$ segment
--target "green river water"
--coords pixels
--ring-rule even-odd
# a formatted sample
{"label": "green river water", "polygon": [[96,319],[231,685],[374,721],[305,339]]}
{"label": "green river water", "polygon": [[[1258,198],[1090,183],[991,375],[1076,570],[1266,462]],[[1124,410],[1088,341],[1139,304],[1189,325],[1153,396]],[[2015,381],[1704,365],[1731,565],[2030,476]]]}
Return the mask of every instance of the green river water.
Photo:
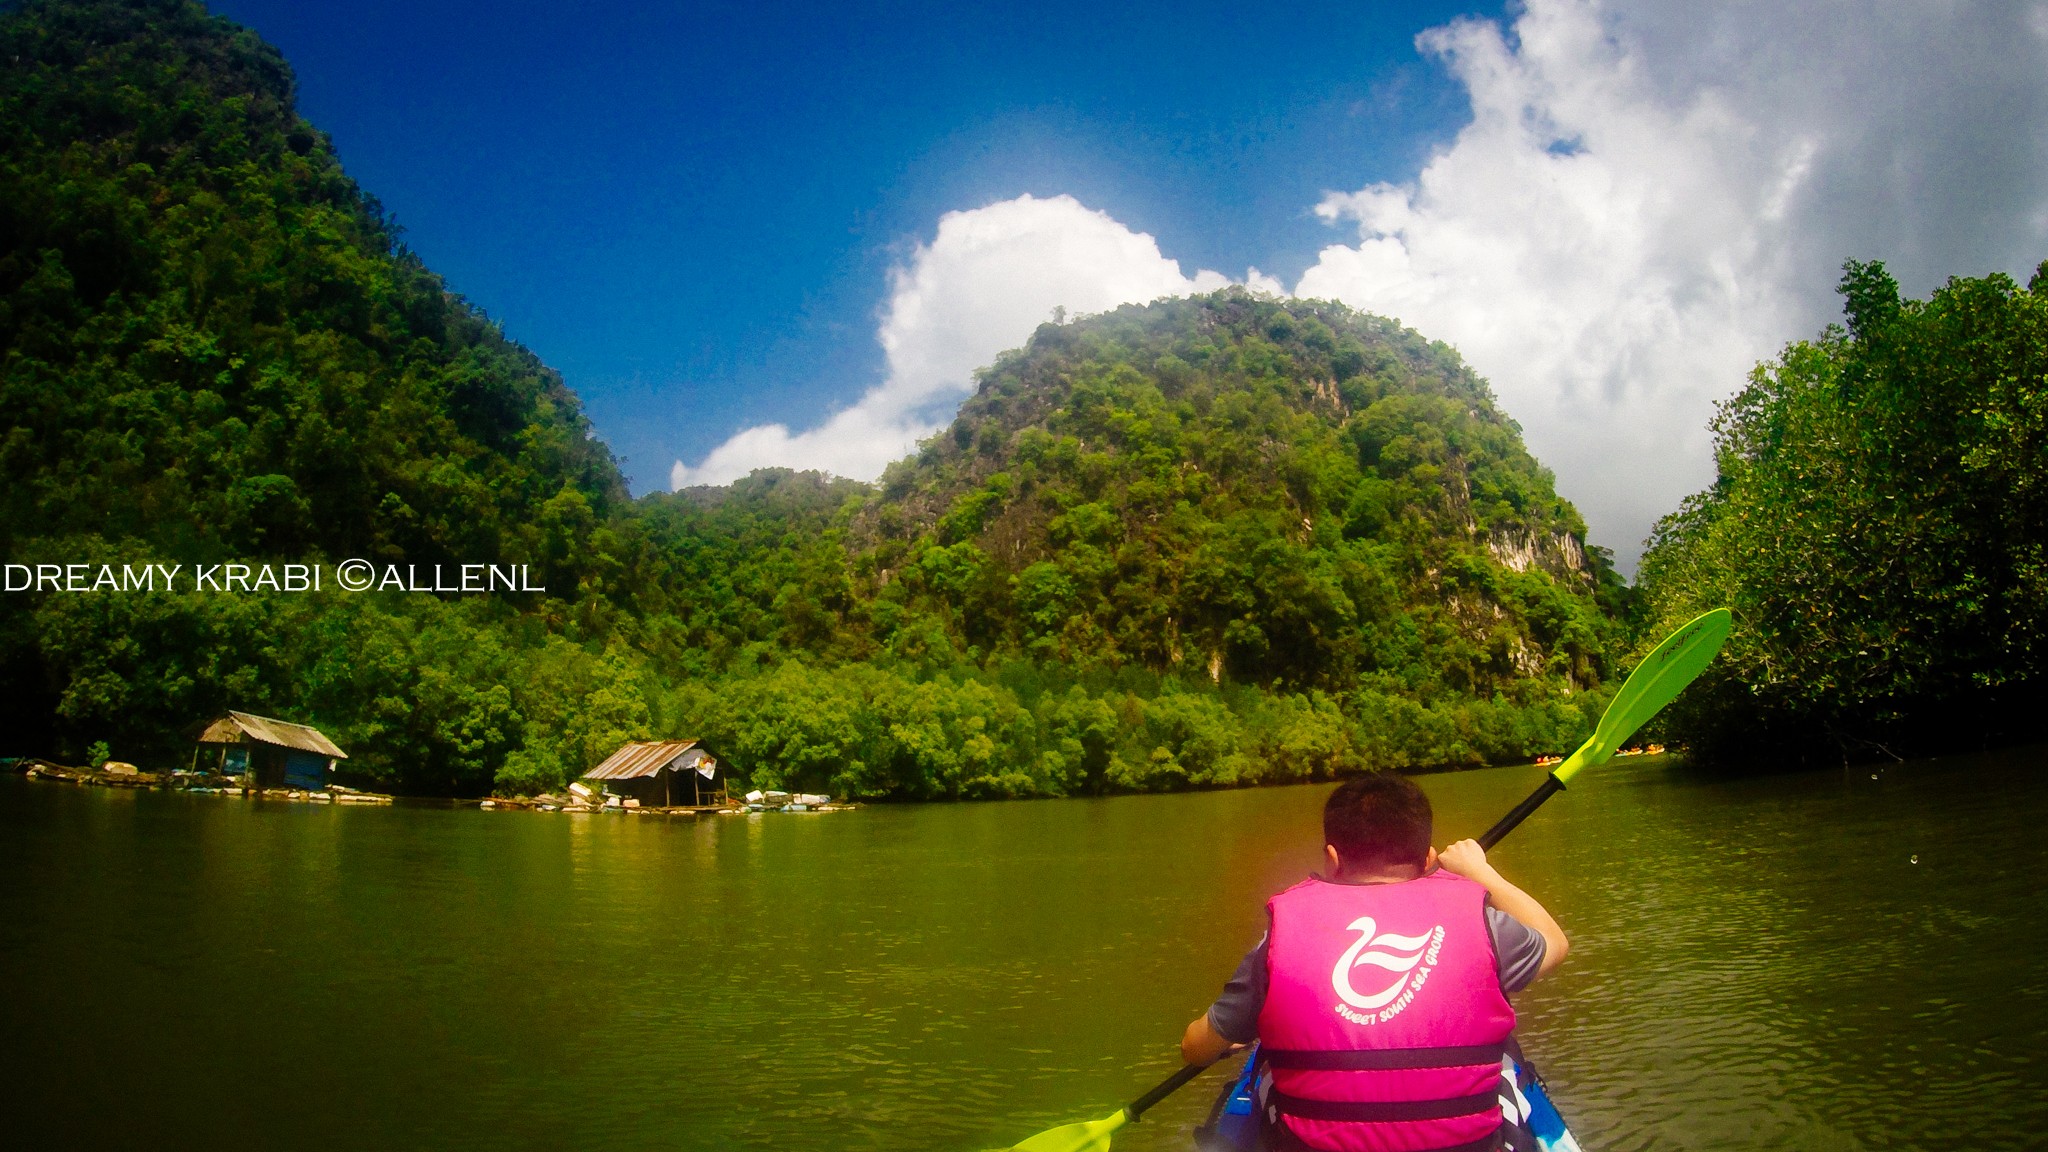
{"label": "green river water", "polygon": [[[1105,1115],[1176,1066],[1175,1041],[1261,931],[1263,897],[1315,867],[1323,786],[1205,794],[672,819],[421,807],[344,808],[91,788],[0,778],[0,999],[11,1148],[976,1149],[1004,1146],[1051,1124]],[[1502,871],[1546,902],[1575,939],[1565,968],[1518,998],[1523,1037],[1589,1152],[1680,1148],[2018,1148],[2048,1143],[2048,940],[2038,891],[2048,872],[2048,753],[2035,750],[1798,776],[1716,781],[1646,757],[1587,773],[1493,854]],[[1503,769],[1426,777],[1442,838],[1476,834],[1538,781],[1540,769]],[[1223,1074],[1213,1072],[1116,1138],[1118,1152],[1183,1148]]]}

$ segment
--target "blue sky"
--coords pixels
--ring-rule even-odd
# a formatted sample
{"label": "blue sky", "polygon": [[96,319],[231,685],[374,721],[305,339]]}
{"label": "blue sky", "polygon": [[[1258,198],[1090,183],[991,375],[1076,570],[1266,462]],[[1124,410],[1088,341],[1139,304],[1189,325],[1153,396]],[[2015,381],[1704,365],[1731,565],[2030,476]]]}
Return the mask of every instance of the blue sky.
{"label": "blue sky", "polygon": [[1062,306],[1079,313],[1239,282],[1261,291],[1340,300],[1452,343],[1483,376],[1625,573],[1657,518],[1713,479],[1709,419],[1755,365],[1840,315],[1833,289],[1844,259],[1882,259],[1916,296],[1954,275],[2027,274],[2048,252],[2048,0],[1902,5],[1881,0],[1520,0],[1509,6],[1326,4],[712,6],[226,1],[217,7],[281,47],[299,75],[302,112],[332,135],[349,172],[392,210],[425,260],[566,376],[642,492],[672,484],[721,483],[760,465],[819,467],[865,479],[945,421],[982,365]]}
{"label": "blue sky", "polygon": [[298,75],[302,113],[332,135],[349,172],[392,210],[428,263],[568,377],[640,490],[666,485],[675,458],[695,459],[746,424],[795,419],[855,397],[884,371],[874,329],[892,265],[947,212],[1018,196],[1067,194],[1161,240],[1168,256],[1194,266],[1300,273],[1333,231],[1309,211],[1325,191],[1407,176],[1469,116],[1463,96],[1441,67],[1416,53],[1415,34],[1468,10],[1452,4],[873,5],[827,12],[821,6],[597,4],[318,3],[230,0],[215,9],[254,28],[286,53]]}

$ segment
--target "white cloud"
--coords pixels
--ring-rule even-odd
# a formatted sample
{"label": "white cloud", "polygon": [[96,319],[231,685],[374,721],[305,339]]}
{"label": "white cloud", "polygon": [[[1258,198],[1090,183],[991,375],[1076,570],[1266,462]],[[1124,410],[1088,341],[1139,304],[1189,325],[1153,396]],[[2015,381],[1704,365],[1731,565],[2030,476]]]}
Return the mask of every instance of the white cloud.
{"label": "white cloud", "polygon": [[1219,289],[1229,281],[1210,270],[1186,278],[1177,263],[1162,255],[1155,240],[1065,196],[1041,200],[1030,195],[941,217],[935,238],[892,274],[891,295],[877,335],[887,357],[887,378],[854,403],[807,430],[794,432],[781,423],[751,427],[731,437],[693,468],[677,460],[671,472],[672,487],[726,483],[762,466],[816,469],[867,480],[943,426],[973,387],[972,373],[1004,350],[1018,346],[1060,306],[1072,314],[1104,311],[1120,305]]}
{"label": "white cloud", "polygon": [[1470,94],[1474,120],[1409,183],[1329,195],[1316,210],[1329,221],[1356,223],[1360,241],[1325,249],[1294,290],[1389,315],[1459,348],[1523,425],[1532,451],[1557,472],[1561,491],[1586,513],[1595,541],[1615,548],[1627,568],[1653,521],[1712,478],[1707,422],[1714,401],[1736,390],[1753,364],[1839,315],[1831,290],[1843,258],[1883,258],[1910,292],[1924,293],[1946,276],[2025,271],[2048,252],[2048,57],[2041,6],[1851,3],[1701,5],[1654,0],[1529,0],[1511,30],[1477,20],[1425,32],[1419,46],[1441,57]]}
{"label": "white cloud", "polygon": [[[1511,26],[1463,20],[1418,38],[1468,91],[1474,119],[1408,182],[1328,195],[1316,211],[1358,238],[1326,248],[1292,290],[1388,315],[1458,347],[1524,427],[1528,444],[1627,571],[1653,521],[1712,478],[1708,424],[1714,402],[1738,389],[1751,366],[1840,315],[1833,289],[1843,259],[1882,258],[1910,293],[1924,295],[1949,275],[2026,274],[2048,251],[2048,4],[1781,0],[1527,0]],[[756,467],[783,464],[870,478],[948,421],[976,369],[1022,341],[1058,305],[1079,313],[1223,286],[1213,271],[1186,277],[1152,239],[1070,199],[1025,197],[943,217],[933,240],[896,271],[880,329],[888,376],[858,401],[803,432],[776,423],[747,429],[671,479],[677,485],[726,482]],[[1246,284],[1283,295],[1282,281],[1251,268]]]}

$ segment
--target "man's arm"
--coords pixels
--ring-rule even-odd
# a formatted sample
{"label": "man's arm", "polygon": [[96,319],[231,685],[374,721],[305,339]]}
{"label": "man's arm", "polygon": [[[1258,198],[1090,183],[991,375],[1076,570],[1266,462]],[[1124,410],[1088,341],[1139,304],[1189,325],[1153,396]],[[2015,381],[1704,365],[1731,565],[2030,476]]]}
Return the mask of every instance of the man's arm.
{"label": "man's arm", "polygon": [[1545,942],[1545,953],[1538,972],[1538,978],[1554,970],[1564,960],[1569,948],[1569,942],[1562,929],[1539,902],[1501,876],[1486,860],[1485,852],[1475,840],[1466,839],[1453,844],[1443,850],[1438,857],[1439,864],[1449,871],[1479,883],[1486,889],[1494,906],[1541,935]]}
{"label": "man's arm", "polygon": [[1221,1058],[1237,1045],[1217,1032],[1206,1011],[1187,1026],[1181,1041],[1181,1053],[1185,1063],[1206,1066]]}
{"label": "man's arm", "polygon": [[1206,1065],[1256,1038],[1256,1024],[1267,991],[1266,938],[1262,938],[1246,955],[1225,986],[1222,994],[1209,1010],[1188,1025],[1181,1040],[1181,1050],[1186,1063]]}

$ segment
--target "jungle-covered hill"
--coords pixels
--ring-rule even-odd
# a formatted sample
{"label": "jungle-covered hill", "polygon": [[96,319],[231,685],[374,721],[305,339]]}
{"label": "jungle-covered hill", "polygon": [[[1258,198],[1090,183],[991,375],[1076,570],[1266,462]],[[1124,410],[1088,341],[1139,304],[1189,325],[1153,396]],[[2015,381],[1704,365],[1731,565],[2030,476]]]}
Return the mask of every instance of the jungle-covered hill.
{"label": "jungle-covered hill", "polygon": [[1226,291],[1047,326],[986,370],[953,426],[873,485],[771,470],[729,486],[633,499],[563,381],[425,268],[293,104],[291,70],[260,38],[187,2],[52,0],[0,7],[0,551],[8,563],[285,561],[532,564],[545,594],[17,592],[0,597],[0,691],[9,753],[77,758],[96,740],[145,765],[176,766],[194,726],[228,706],[318,724],[347,749],[359,778],[418,792],[554,788],[630,737],[699,735],[756,782],[898,798],[1054,794],[1312,779],[1369,767],[1470,764],[1569,748],[1603,698],[1624,590],[1479,379],[1446,346],[1339,306]]}
{"label": "jungle-covered hill", "polygon": [[1394,694],[1496,696],[1539,682],[1554,690],[1598,685],[1606,628],[1600,602],[1616,590],[1602,557],[1584,551],[1584,529],[1478,379],[1452,352],[1390,322],[1323,302],[1283,302],[1228,290],[1041,328],[1028,344],[988,369],[948,432],[887,472],[877,497],[853,515],[849,540],[879,606],[922,608],[975,650],[1033,655],[1071,665],[1129,665],[1177,676],[1348,694],[1363,687]]}

